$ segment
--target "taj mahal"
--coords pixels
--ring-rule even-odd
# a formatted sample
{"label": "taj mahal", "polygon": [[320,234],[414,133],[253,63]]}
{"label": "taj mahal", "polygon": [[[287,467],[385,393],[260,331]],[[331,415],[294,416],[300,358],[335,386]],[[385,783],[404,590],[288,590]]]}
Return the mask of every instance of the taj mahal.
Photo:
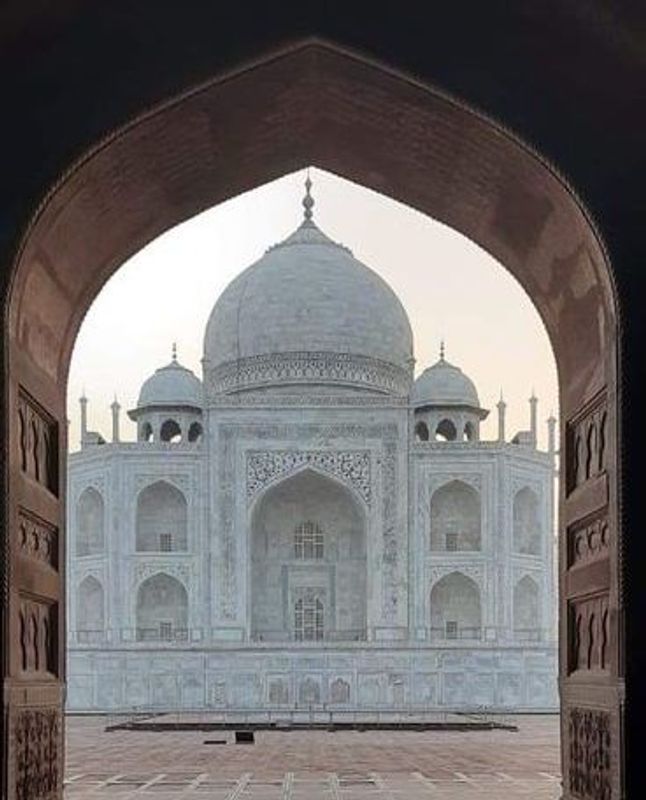
{"label": "taj mahal", "polygon": [[111,438],[88,429],[88,400],[81,397],[81,448],[70,455],[68,482],[68,711],[250,709],[404,710],[467,709],[551,710],[558,707],[554,553],[555,418],[548,419],[548,451],[537,448],[537,398],[529,399],[527,430],[506,436],[504,400],[497,403],[498,438],[482,440],[479,427],[490,412],[481,406],[476,386],[441,347],[439,359],[415,378],[412,331],[406,311],[390,287],[346,247],[331,240],[315,225],[309,179],[300,227],[235,278],[216,301],[205,331],[201,379],[181,364],[176,353],[143,383],[136,406],[127,412],[137,429],[136,442],[120,436],[120,406],[113,402]]}

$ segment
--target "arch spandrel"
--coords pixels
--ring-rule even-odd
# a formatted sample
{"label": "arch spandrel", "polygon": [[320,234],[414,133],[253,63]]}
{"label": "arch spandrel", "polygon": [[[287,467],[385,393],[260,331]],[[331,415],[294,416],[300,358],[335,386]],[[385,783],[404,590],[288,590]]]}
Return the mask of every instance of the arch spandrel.
{"label": "arch spandrel", "polygon": [[[617,453],[618,420],[617,313],[612,273],[606,253],[586,210],[554,169],[502,127],[429,86],[327,44],[309,41],[204,85],[150,111],[100,143],[67,172],[40,205],[15,257],[6,301],[9,383],[6,408],[6,463],[12,464],[20,452],[18,413],[27,408],[48,443],[45,462],[60,466],[35,482],[27,469],[10,468],[7,489],[10,521],[17,518],[19,504],[58,532],[64,525],[65,385],[71,352],[83,316],[106,280],[125,260],[166,229],[215,204],[283,174],[313,164],[396,199],[452,227],[485,248],[517,278],[535,304],[550,336],[558,368],[562,409],[562,463],[568,479],[561,495],[561,671],[565,797],[580,796],[595,743],[585,731],[602,730],[601,746],[615,753],[621,751],[621,695],[622,649]],[[565,659],[576,643],[570,619],[600,614],[585,599],[594,581],[592,566],[570,550],[570,539],[601,518],[609,531],[603,585],[596,584],[605,617],[610,613],[612,650],[594,676],[595,694],[587,693],[588,675],[581,659]],[[15,645],[24,585],[11,586],[9,609],[10,631],[8,715],[14,743],[25,723],[19,652]],[[64,643],[59,640],[56,665],[38,699],[43,720],[52,720],[52,753],[62,752],[60,741]],[[603,453],[592,453],[593,474],[573,470],[573,444],[591,424],[605,428]],[[593,781],[615,800],[620,790],[620,761],[604,753]],[[59,631],[64,631],[62,577],[48,584]],[[15,580],[38,581],[38,573],[25,569]],[[263,121],[263,137],[257,137],[258,119]],[[12,539],[10,559],[19,558]]]}

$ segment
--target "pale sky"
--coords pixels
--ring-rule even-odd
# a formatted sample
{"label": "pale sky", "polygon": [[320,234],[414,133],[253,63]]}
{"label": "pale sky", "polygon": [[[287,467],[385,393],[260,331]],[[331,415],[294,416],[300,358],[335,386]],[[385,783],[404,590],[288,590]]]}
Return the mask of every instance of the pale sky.
{"label": "pale sky", "polygon": [[[492,411],[481,427],[482,439],[497,438],[497,402],[502,388],[507,405],[507,437],[529,427],[529,398],[533,388],[538,396],[539,446],[546,447],[546,419],[552,411],[558,417],[557,369],[547,334],[537,312],[521,286],[498,262],[464,236],[434,220],[380,194],[326,172],[312,168],[315,223],[333,239],[349,247],[357,258],[387,280],[407,310],[414,334],[416,375],[438,359],[440,340],[445,339],[446,360],[460,367],[475,382],[482,406]],[[155,369],[170,362],[172,342],[177,342],[179,361],[201,377],[203,336],[208,316],[219,295],[235,276],[263,255],[268,247],[290,234],[301,223],[304,172],[290,174],[210,209],[163,234],[122,265],[94,301],[81,328],[73,354],[68,389],[71,451],[79,448],[78,398],[84,390],[88,398],[89,430],[98,430],[109,440],[111,433],[110,405],[116,395],[122,407],[121,437],[135,440],[135,426],[124,413],[135,406],[141,384]]]}

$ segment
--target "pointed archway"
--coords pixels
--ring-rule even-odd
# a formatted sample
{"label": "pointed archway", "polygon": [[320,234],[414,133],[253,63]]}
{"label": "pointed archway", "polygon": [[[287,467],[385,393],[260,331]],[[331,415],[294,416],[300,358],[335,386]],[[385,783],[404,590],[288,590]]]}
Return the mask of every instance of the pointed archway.
{"label": "pointed archway", "polygon": [[[3,620],[8,648],[3,664],[6,729],[2,749],[9,798],[27,798],[62,796],[62,706],[64,690],[64,560],[65,395],[69,359],[81,320],[102,285],[124,260],[161,232],[212,205],[284,173],[312,163],[388,195],[438,219],[480,244],[514,274],[538,308],[552,342],[558,367],[562,408],[562,481],[560,497],[560,654],[565,797],[619,797],[622,778],[622,654],[621,531],[618,524],[618,314],[608,258],[587,212],[570,187],[537,154],[498,125],[433,88],[331,46],[310,41],[208,83],[139,117],[88,152],[44,198],[17,252],[5,298],[6,384],[3,406],[5,430],[3,463],[7,509],[5,546],[11,566]],[[32,640],[48,644],[44,660],[20,651],[20,630],[29,624],[38,628]],[[589,658],[580,658],[576,620],[593,632]],[[26,530],[49,544],[37,559],[23,544]],[[38,732],[38,759],[31,744],[34,729]]]}

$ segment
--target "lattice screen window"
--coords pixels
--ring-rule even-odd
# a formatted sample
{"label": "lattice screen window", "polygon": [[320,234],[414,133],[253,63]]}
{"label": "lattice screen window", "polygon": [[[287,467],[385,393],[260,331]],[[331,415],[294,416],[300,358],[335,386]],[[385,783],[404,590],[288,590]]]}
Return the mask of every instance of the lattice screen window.
{"label": "lattice screen window", "polygon": [[319,641],[324,639],[324,606],[322,601],[315,596],[298,599],[295,604],[295,622],[294,637],[296,641]]}
{"label": "lattice screen window", "polygon": [[170,640],[172,637],[172,623],[167,621],[159,622],[160,640]]}
{"label": "lattice screen window", "polygon": [[172,552],[172,535],[169,533],[160,533],[160,552]]}
{"label": "lattice screen window", "polygon": [[458,625],[457,621],[446,621],[445,629],[446,633],[446,639],[456,639],[458,636]]}
{"label": "lattice screen window", "polygon": [[446,551],[458,551],[458,534],[455,532],[446,532]]}
{"label": "lattice screen window", "polygon": [[322,559],[324,556],[324,550],[323,533],[318,524],[311,521],[306,521],[301,523],[296,527],[294,535],[294,556],[298,559]]}

